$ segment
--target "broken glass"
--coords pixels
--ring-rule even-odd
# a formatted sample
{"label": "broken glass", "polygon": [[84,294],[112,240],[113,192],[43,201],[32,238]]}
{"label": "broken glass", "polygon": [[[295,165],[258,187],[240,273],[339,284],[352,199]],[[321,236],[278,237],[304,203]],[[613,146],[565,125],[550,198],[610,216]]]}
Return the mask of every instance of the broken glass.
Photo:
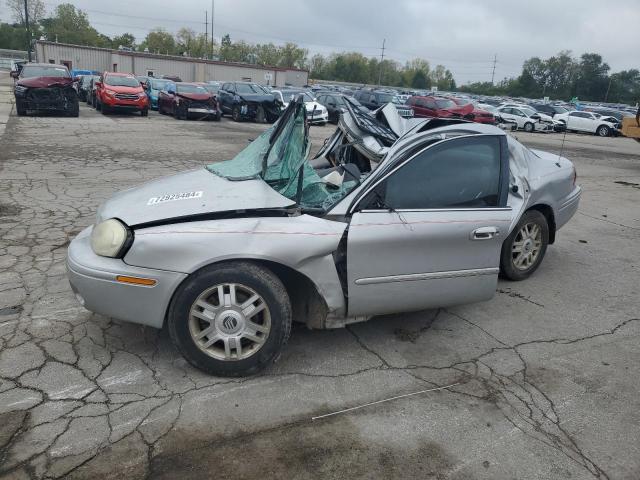
{"label": "broken glass", "polygon": [[327,184],[310,165],[307,159],[310,147],[306,122],[306,111],[301,98],[291,103],[278,122],[264,132],[231,160],[208,165],[207,169],[217,175],[232,181],[240,181],[260,178],[282,195],[298,203],[301,207],[326,210],[338,201],[356,185],[356,181],[347,181],[338,186]]}

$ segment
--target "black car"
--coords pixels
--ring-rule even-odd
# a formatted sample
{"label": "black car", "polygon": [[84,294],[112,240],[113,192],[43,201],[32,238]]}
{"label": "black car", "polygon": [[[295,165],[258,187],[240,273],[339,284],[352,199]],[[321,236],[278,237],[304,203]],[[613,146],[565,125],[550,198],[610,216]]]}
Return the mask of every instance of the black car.
{"label": "black car", "polygon": [[366,107],[371,110],[375,110],[388,103],[393,103],[394,94],[382,91],[381,91],[363,89],[355,92],[354,96],[360,103]]}
{"label": "black car", "polygon": [[569,111],[563,107],[549,104],[530,104],[530,108],[531,107],[538,112],[543,113],[553,118],[557,114],[563,114]]}
{"label": "black car", "polygon": [[75,87],[76,81],[71,76],[66,66],[46,63],[26,63],[20,71],[14,71],[10,74],[16,81],[14,87],[16,110],[19,116],[26,115],[27,111],[38,112],[56,112],[75,117],[79,116],[79,106],[78,95]]}
{"label": "black car", "polygon": [[249,82],[227,82],[222,85],[218,92],[218,101],[223,114],[230,114],[234,121],[249,120],[254,120],[260,123],[268,122],[270,123],[274,122],[279,118],[282,111],[283,103],[272,94],[267,92],[264,88],[257,84]]}
{"label": "black car", "polygon": [[[319,103],[327,108],[329,121],[331,123],[337,124],[341,113],[345,110],[344,103],[345,105],[345,98],[349,96],[347,95],[331,91],[317,92],[317,101]],[[359,102],[352,97],[349,99],[354,103],[359,104]]]}
{"label": "black car", "polygon": [[80,101],[88,102],[89,93],[92,85],[92,80],[99,78],[99,75],[82,75],[79,82],[78,87],[78,96]]}

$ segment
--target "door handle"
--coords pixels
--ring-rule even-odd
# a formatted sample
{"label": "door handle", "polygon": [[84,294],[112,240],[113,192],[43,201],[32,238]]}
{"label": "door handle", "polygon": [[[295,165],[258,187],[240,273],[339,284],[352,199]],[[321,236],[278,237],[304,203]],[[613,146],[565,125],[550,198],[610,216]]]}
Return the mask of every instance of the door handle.
{"label": "door handle", "polygon": [[499,230],[497,227],[489,226],[487,227],[481,227],[476,229],[472,231],[470,236],[472,240],[487,240],[495,237],[499,235]]}

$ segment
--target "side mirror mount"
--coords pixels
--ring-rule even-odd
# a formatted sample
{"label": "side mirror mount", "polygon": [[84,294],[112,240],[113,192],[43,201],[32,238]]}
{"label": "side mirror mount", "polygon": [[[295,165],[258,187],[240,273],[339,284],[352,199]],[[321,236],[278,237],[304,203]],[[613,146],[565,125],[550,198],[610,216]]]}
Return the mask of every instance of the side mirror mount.
{"label": "side mirror mount", "polygon": [[102,86],[102,82],[100,81],[95,81],[94,84],[94,86],[98,88]]}
{"label": "side mirror mount", "polygon": [[14,79],[18,79],[19,73],[17,70],[15,71],[11,71],[10,73],[10,77]]}
{"label": "side mirror mount", "polygon": [[531,118],[537,120],[539,120],[541,118],[539,114],[536,113],[536,114],[531,115]]}

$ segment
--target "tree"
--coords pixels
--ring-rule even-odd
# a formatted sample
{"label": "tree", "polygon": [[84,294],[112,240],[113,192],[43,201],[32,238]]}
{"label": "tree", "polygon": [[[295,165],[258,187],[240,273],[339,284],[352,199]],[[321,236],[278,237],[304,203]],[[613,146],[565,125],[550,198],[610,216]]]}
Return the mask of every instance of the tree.
{"label": "tree", "polygon": [[144,52],[147,48],[150,53],[158,53],[172,55],[176,53],[176,49],[175,40],[173,36],[162,28],[155,28],[147,34],[144,40],[140,45],[138,49]]}
{"label": "tree", "polygon": [[133,34],[129,33],[124,33],[124,34],[114,37],[112,41],[113,48],[119,48],[120,46],[132,48],[135,48],[135,38]]}
{"label": "tree", "polygon": [[426,89],[429,85],[427,84],[428,80],[428,76],[424,72],[423,70],[418,70],[414,72],[414,73],[410,83],[410,86],[417,89]]}
{"label": "tree", "polygon": [[598,100],[600,101],[604,100],[609,81],[608,77],[609,65],[603,62],[601,55],[593,53],[586,53],[581,56],[581,59],[577,67],[577,73],[575,90],[575,94],[582,99]]}
{"label": "tree", "polygon": [[287,42],[284,46],[279,49],[279,53],[280,59],[277,65],[283,67],[304,68],[309,50],[298,47],[295,43]]}
{"label": "tree", "polygon": [[98,32],[90,24],[86,13],[72,5],[67,3],[58,5],[55,10],[53,17],[42,19],[41,23],[44,35],[47,40],[73,44],[94,46],[107,48],[111,46],[111,40],[106,36]]}
{"label": "tree", "polygon": [[27,33],[24,26],[18,24],[12,25],[5,23],[0,23],[0,48],[4,49],[21,50],[25,50],[28,43]]}
{"label": "tree", "polygon": [[[41,0],[27,0],[27,7],[30,23],[38,23],[44,16],[46,11],[44,2]],[[21,25],[25,25],[25,19],[24,0],[6,0],[7,7],[9,8],[15,21]]]}
{"label": "tree", "polygon": [[431,73],[431,86],[437,86],[438,90],[444,90],[446,91],[455,90],[456,86],[455,81],[451,72],[442,65],[437,65]]}

